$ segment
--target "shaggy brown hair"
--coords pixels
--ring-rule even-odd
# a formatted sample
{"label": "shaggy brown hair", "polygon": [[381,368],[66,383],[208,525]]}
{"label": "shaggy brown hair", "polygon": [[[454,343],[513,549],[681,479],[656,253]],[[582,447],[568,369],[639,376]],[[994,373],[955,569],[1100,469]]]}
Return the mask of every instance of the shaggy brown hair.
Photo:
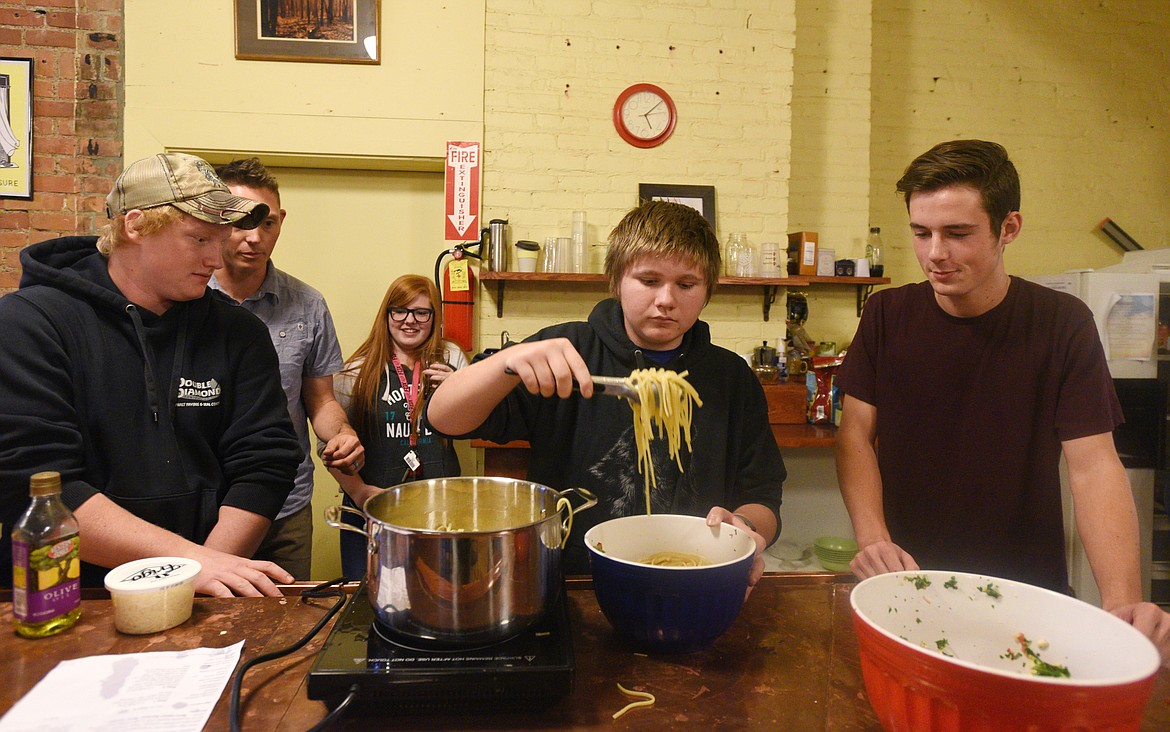
{"label": "shaggy brown hair", "polygon": [[610,234],[610,246],[606,257],[605,268],[612,296],[617,297],[621,280],[628,268],[645,256],[676,257],[694,264],[706,275],[707,302],[715,291],[721,269],[720,247],[714,231],[701,213],[686,205],[664,201],[647,201],[628,212]]}
{"label": "shaggy brown hair", "polygon": [[980,195],[983,208],[990,218],[992,231],[996,236],[1000,233],[1004,219],[1011,213],[1020,209],[1020,184],[1018,173],[1005,148],[997,143],[980,140],[953,140],[936,145],[911,162],[896,185],[896,190],[903,194],[908,210],[911,196],[914,192],[931,192],[953,185],[962,185],[975,189]]}

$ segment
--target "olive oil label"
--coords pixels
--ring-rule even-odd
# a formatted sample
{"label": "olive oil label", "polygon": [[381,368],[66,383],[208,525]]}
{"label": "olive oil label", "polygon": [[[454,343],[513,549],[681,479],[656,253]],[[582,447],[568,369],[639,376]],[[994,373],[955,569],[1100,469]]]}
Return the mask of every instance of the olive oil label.
{"label": "olive oil label", "polygon": [[12,542],[13,558],[13,604],[14,614],[19,621],[32,624],[44,622],[73,610],[80,605],[80,578],[79,537],[75,535],[49,545],[32,548],[25,542],[14,538]]}

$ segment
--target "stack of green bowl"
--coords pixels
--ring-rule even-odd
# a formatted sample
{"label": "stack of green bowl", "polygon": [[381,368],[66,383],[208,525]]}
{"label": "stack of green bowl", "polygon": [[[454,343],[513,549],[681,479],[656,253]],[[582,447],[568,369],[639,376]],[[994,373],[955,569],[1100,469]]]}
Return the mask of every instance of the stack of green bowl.
{"label": "stack of green bowl", "polygon": [[851,570],[849,566],[851,559],[858,553],[858,544],[850,538],[826,536],[817,538],[814,543],[814,552],[823,567],[827,570],[837,572],[847,572]]}

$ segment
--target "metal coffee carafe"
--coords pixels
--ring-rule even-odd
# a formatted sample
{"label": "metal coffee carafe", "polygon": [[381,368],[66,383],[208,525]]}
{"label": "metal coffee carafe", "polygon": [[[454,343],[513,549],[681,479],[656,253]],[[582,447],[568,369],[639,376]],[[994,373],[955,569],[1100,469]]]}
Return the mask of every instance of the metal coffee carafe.
{"label": "metal coffee carafe", "polygon": [[489,223],[489,227],[481,231],[482,240],[481,245],[482,258],[489,270],[499,272],[508,272],[509,262],[508,220],[492,219]]}
{"label": "metal coffee carafe", "polygon": [[752,364],[753,370],[760,382],[764,384],[774,384],[779,382],[780,374],[776,349],[768,346],[767,341],[764,341],[762,346],[756,347],[753,351]]}

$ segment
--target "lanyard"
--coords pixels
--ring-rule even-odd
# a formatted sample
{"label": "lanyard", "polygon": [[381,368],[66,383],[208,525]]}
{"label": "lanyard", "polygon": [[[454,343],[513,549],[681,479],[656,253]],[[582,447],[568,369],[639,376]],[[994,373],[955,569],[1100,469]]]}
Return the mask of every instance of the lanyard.
{"label": "lanyard", "polygon": [[417,434],[413,428],[412,413],[420,395],[421,363],[416,362],[409,385],[408,383],[403,368],[395,352],[391,359],[404,392],[407,409],[407,419],[412,425],[410,436],[410,442],[412,446],[417,444]]}

